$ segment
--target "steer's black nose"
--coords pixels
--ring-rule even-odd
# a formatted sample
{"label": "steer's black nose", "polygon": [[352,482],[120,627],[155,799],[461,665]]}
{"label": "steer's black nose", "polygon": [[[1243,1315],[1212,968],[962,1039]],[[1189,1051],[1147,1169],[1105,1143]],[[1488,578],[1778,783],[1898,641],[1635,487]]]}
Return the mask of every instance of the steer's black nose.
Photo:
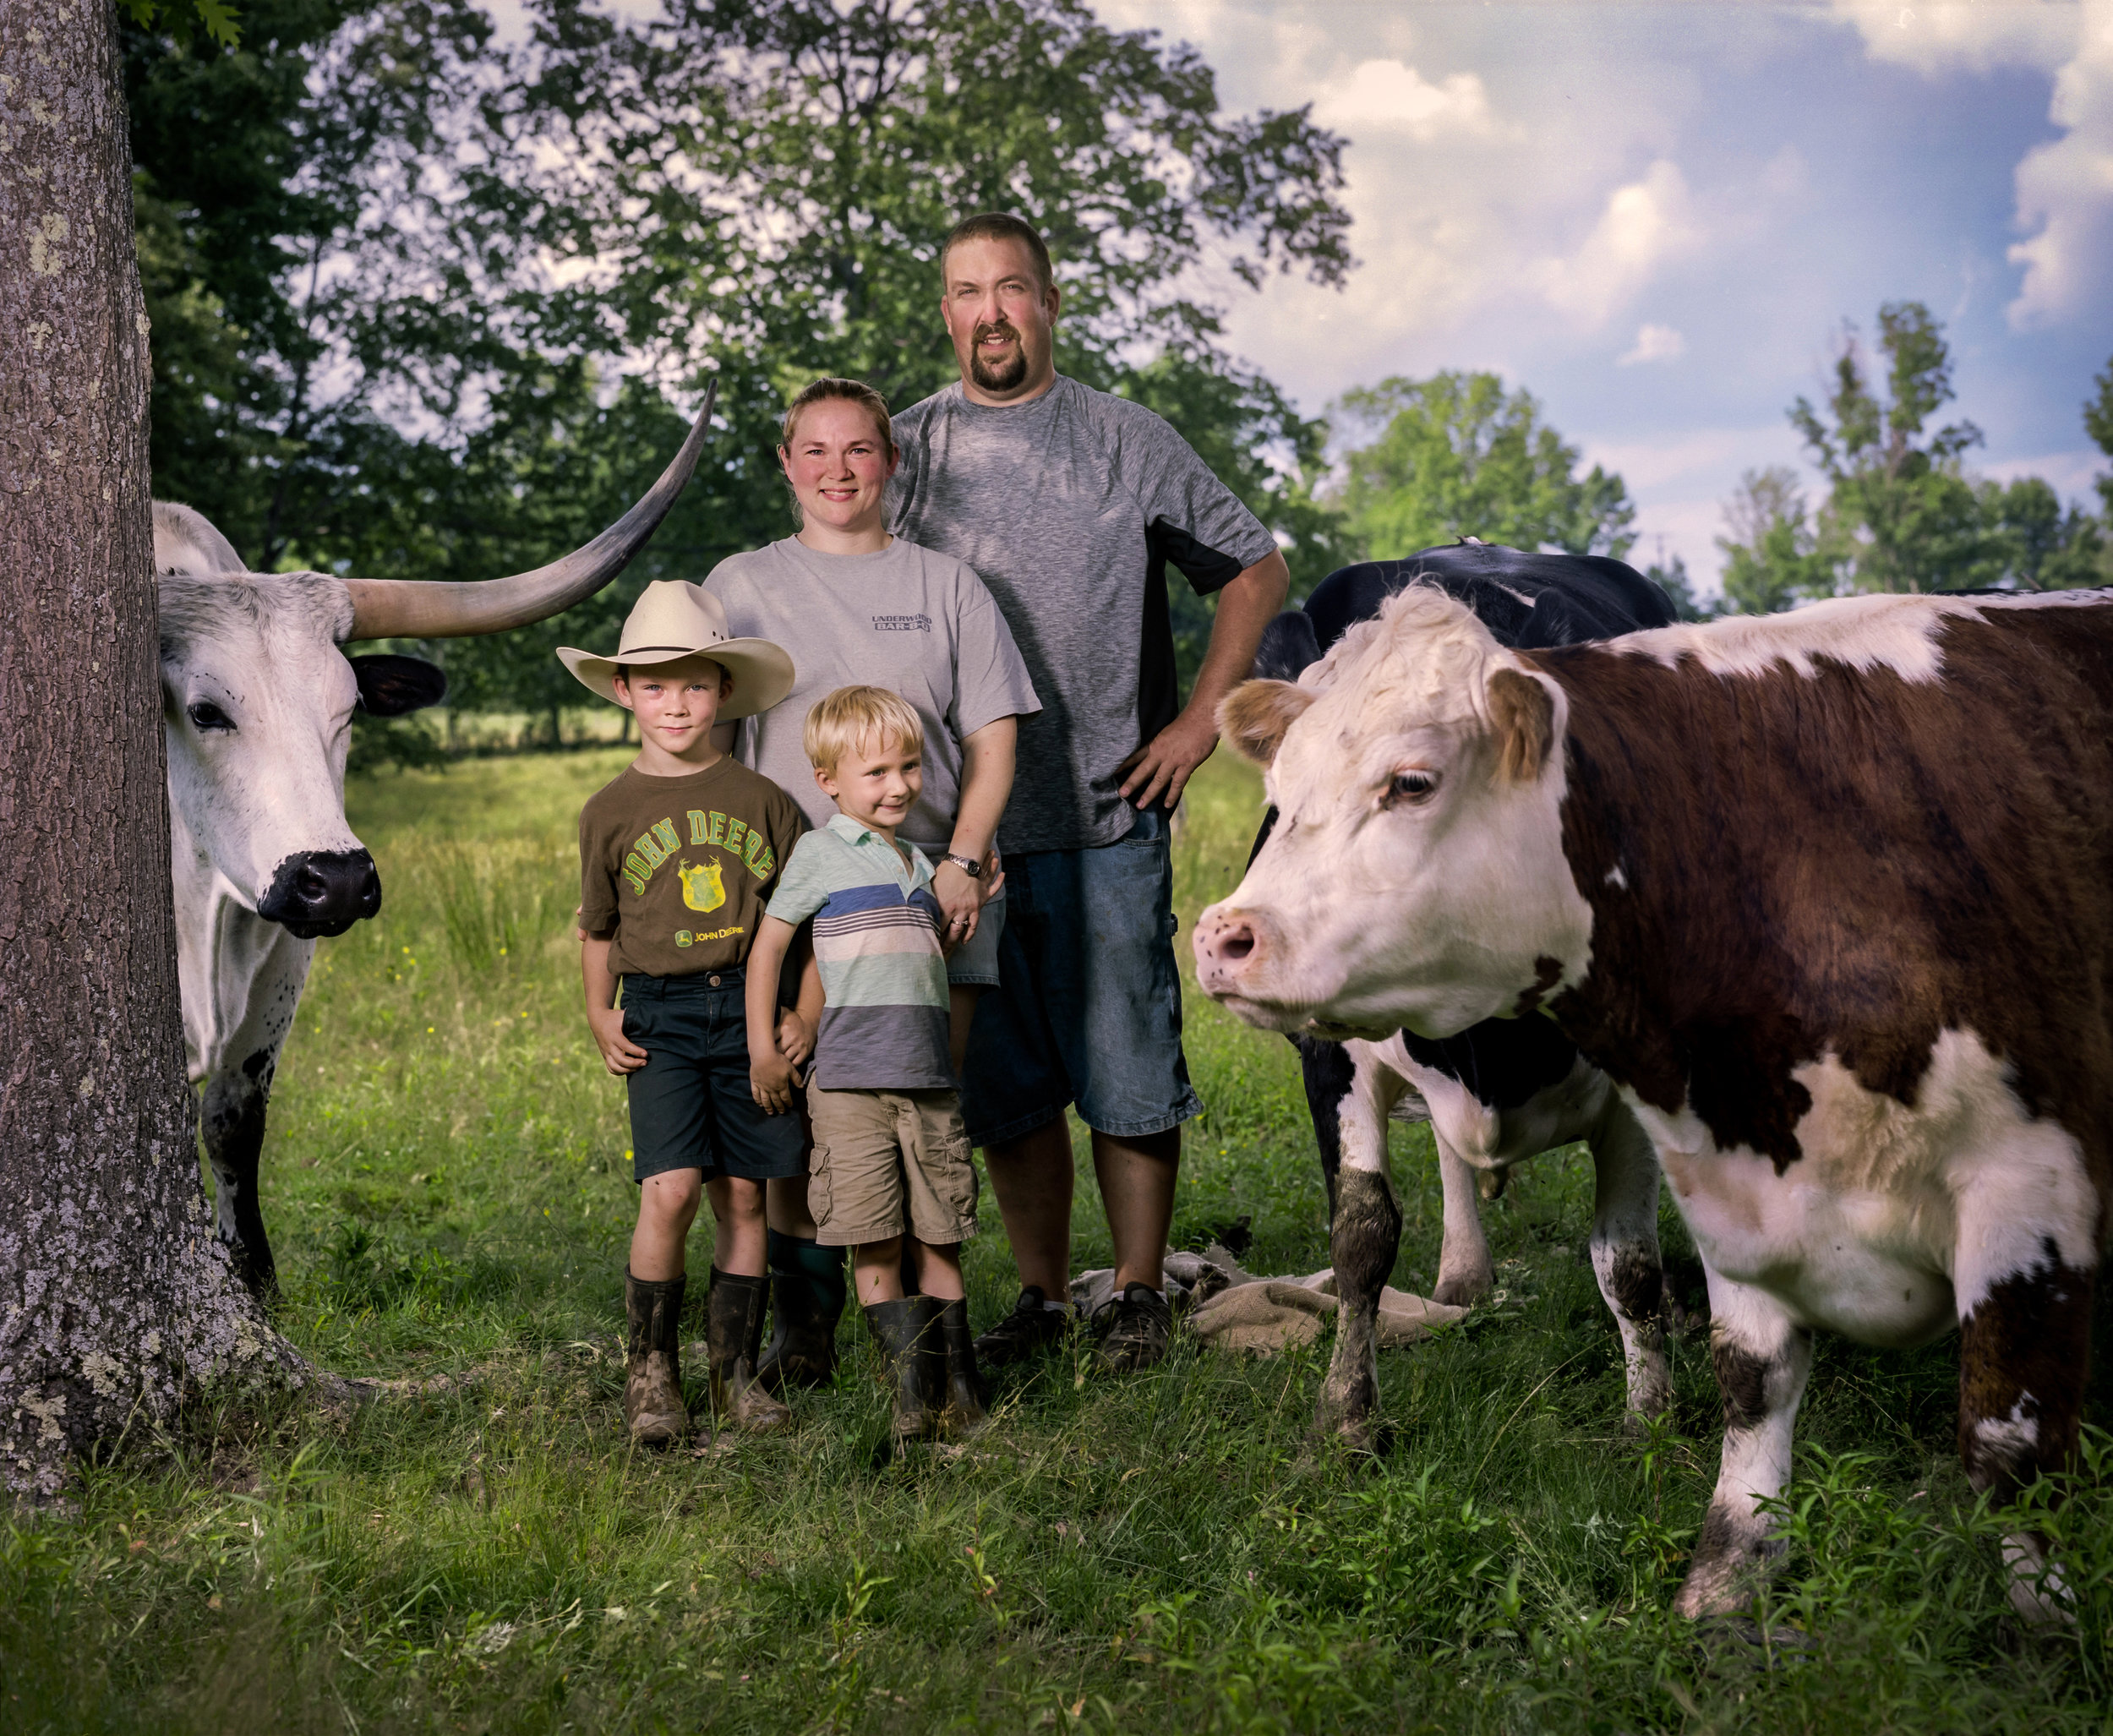
{"label": "steer's black nose", "polygon": [[377,914],[380,903],[380,884],[374,860],[366,850],[303,853],[286,859],[279,866],[268,893],[258,907],[260,916],[284,925],[299,939],[342,935],[355,921]]}

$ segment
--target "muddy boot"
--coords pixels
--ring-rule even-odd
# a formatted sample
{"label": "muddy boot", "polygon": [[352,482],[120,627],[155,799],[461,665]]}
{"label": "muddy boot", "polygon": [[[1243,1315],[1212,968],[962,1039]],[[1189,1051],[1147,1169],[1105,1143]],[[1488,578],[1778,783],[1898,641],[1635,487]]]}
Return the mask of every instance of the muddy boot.
{"label": "muddy boot", "polygon": [[714,1267],[707,1298],[707,1349],[711,1403],[715,1414],[740,1431],[753,1433],[773,1431],[790,1422],[791,1411],[763,1388],[756,1373],[756,1358],[768,1291],[767,1278],[727,1274]]}
{"label": "muddy boot", "polygon": [[691,1424],[680,1384],[679,1325],[685,1280],[681,1277],[659,1281],[638,1280],[626,1271],[625,1283],[628,1342],[624,1416],[632,1439],[643,1445],[660,1446],[675,1444],[687,1436]]}
{"label": "muddy boot", "polygon": [[988,1396],[978,1369],[965,1299],[942,1302],[938,1317],[938,1329],[944,1368],[944,1399],[940,1418],[940,1432],[949,1438],[961,1438],[979,1432],[986,1424]]}
{"label": "muddy boot", "polygon": [[756,1377],[773,1394],[828,1384],[834,1374],[835,1331],[847,1297],[843,1250],[771,1230],[767,1236],[773,1308],[772,1337],[756,1361]]}
{"label": "muddy boot", "polygon": [[922,1296],[865,1306],[863,1312],[882,1354],[883,1378],[892,1393],[891,1433],[898,1442],[927,1438],[936,1433],[946,1398],[945,1357],[938,1329],[940,1303]]}

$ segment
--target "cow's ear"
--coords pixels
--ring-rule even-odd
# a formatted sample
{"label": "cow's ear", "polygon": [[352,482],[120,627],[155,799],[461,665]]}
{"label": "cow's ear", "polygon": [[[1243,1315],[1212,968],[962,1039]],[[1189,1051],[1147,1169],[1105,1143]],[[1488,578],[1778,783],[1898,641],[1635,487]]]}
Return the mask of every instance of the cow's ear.
{"label": "cow's ear", "polygon": [[1286,681],[1253,679],[1235,688],[1219,706],[1218,720],[1221,734],[1243,756],[1260,766],[1271,763],[1289,728],[1315,700],[1315,693]]}
{"label": "cow's ear", "polygon": [[1515,669],[1502,667],[1491,676],[1487,689],[1489,712],[1497,745],[1500,775],[1509,781],[1523,782],[1537,778],[1548,755],[1554,733],[1554,705],[1548,689],[1541,681]]}
{"label": "cow's ear", "polygon": [[444,672],[432,663],[418,658],[386,654],[372,654],[348,658],[358,685],[359,703],[369,714],[378,717],[396,717],[439,703],[445,696],[448,684]]}

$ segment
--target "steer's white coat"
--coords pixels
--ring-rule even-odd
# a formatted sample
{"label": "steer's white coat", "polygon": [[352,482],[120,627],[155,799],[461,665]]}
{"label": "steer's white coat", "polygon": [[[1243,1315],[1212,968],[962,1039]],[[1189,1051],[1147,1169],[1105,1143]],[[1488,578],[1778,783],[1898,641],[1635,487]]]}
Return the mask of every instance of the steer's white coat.
{"label": "steer's white coat", "polygon": [[1970,1314],[1998,1282],[2043,1267],[2050,1244],[2067,1265],[2094,1266],[2096,1201],[2078,1141],[2056,1123],[2028,1116],[1998,1061],[1972,1031],[1941,1032],[1913,1105],[1864,1089],[1833,1053],[1794,1071],[1814,1100],[1794,1131],[1803,1154],[1779,1176],[1772,1160],[1744,1147],[1720,1147],[1690,1107],[1669,1115],[1626,1095],[1652,1142],[1705,1261],[1730,1279],[1766,1287],[1799,1326],[1835,1330],[1863,1342],[1900,1347],[1927,1342]]}

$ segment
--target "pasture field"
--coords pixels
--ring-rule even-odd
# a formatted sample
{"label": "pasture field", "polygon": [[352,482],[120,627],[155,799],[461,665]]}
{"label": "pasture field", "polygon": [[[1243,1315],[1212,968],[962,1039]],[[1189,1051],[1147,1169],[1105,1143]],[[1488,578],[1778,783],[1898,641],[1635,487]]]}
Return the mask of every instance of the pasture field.
{"label": "pasture field", "polygon": [[[2056,1520],[2079,1609],[2074,1626],[2035,1633],[2007,1613],[1990,1520],[1975,1510],[1953,1452],[1954,1350],[1886,1355],[1823,1343],[1805,1409],[1787,1567],[1752,1635],[1673,1623],[1670,1595],[1715,1472],[1717,1396],[1701,1342],[1679,1344],[1674,1421],[1646,1441],[1623,1434],[1619,1346],[1584,1258],[1591,1168],[1581,1152],[1548,1156],[1486,1207],[1502,1292],[1458,1329],[1381,1359],[1392,1441],[1377,1462],[1309,1447],[1306,1428],[1326,1347],[1262,1362],[1182,1348],[1156,1372],[1100,1378],[1066,1358],[1001,1382],[997,1424],[968,1448],[883,1455],[886,1409],[852,1318],[838,1386],[800,1400],[791,1434],[663,1456],[632,1453],[620,1432],[620,1274],[633,1207],[621,1086],[601,1071],[578,1010],[572,823],[580,803],[625,757],[607,749],[357,779],[349,806],[385,883],[381,917],[322,947],[273,1101],[263,1193],[286,1290],[279,1324],[317,1362],[352,1373],[459,1381],[340,1416],[298,1402],[203,1410],[176,1433],[141,1433],[83,1476],[67,1512],[0,1520],[0,1730],[40,1731],[2086,1731],[2113,1724],[2113,1493],[2088,1485]],[[1191,993],[1190,1055],[1209,1116],[1193,1129],[1176,1230],[1187,1244],[1245,1215],[1254,1270],[1308,1270],[1327,1262],[1323,1192],[1289,1045],[1239,1027]],[[1257,779],[1220,754],[1196,781],[1177,856],[1182,928],[1237,876],[1259,805]],[[1407,1227],[1396,1284],[1428,1290],[1435,1269],[1440,1203],[1426,1133],[1395,1130]],[[968,1257],[972,1311],[985,1324],[1013,1300],[1003,1234],[986,1193],[986,1231]],[[1088,1165],[1077,1210],[1081,1264],[1108,1255]]]}

